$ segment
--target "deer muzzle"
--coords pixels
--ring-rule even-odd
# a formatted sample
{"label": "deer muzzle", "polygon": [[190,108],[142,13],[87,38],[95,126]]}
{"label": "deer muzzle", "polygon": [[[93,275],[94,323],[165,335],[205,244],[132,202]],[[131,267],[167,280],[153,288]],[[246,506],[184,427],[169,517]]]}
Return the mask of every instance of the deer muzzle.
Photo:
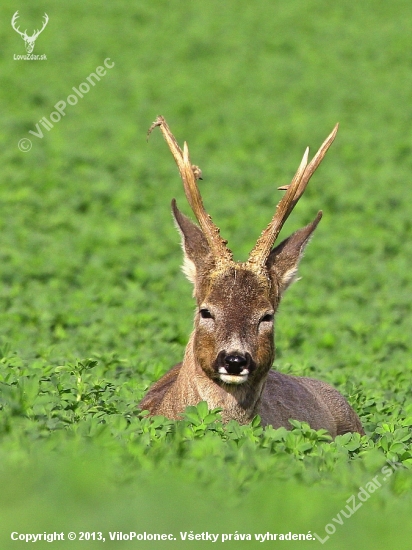
{"label": "deer muzzle", "polygon": [[214,365],[214,369],[219,375],[220,380],[228,384],[241,384],[247,381],[249,376],[257,366],[248,352],[244,353],[244,354],[237,351],[226,352],[224,349],[218,355]]}

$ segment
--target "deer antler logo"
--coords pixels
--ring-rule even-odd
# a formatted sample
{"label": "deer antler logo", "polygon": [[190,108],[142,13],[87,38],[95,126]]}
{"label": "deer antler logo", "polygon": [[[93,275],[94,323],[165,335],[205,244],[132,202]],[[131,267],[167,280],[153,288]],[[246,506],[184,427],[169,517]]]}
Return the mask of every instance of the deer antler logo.
{"label": "deer antler logo", "polygon": [[42,31],[43,31],[47,24],[49,19],[47,14],[45,12],[43,25],[41,29],[36,31],[30,36],[27,35],[27,29],[23,32],[20,31],[18,26],[16,29],[16,22],[19,16],[17,10],[11,19],[11,24],[13,28],[17,33],[21,35],[25,43],[25,48],[28,53],[32,53],[35,45],[36,40]]}

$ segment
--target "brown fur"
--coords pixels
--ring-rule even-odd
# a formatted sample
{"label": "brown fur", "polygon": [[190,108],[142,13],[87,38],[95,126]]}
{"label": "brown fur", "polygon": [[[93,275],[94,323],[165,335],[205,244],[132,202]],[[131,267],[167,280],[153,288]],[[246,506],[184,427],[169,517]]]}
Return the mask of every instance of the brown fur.
{"label": "brown fur", "polygon": [[[273,370],[269,371],[262,394],[257,406],[248,411],[239,407],[236,398],[232,399],[224,392],[215,391],[205,393],[193,388],[191,372],[188,376],[183,367],[184,363],[179,363],[154,384],[140,404],[141,408],[150,411],[152,415],[163,415],[169,418],[177,419],[181,418],[185,406],[196,405],[203,400],[207,400],[209,408],[223,407],[222,417],[225,422],[233,419],[241,423],[250,422],[257,413],[261,416],[262,424],[291,429],[289,418],[309,423],[313,429],[326,429],[333,437],[349,432],[365,433],[358,417],[341,394],[331,386],[323,382],[309,378],[286,375]],[[178,388],[184,400],[183,409],[176,397]],[[210,381],[204,380],[206,388],[210,390]],[[198,376],[201,380],[203,376],[199,370]],[[201,382],[198,387],[203,388]]]}
{"label": "brown fur", "polygon": [[[255,313],[264,311],[264,300],[258,293],[263,289],[254,287],[248,279],[253,279],[253,274],[237,273],[235,286],[227,293],[228,281],[224,287],[224,295],[214,289],[216,295],[208,288],[208,304],[224,300],[220,320],[217,314],[213,324],[217,324],[216,331],[208,332],[196,315],[194,331],[187,346],[184,361],[174,367],[153,385],[140,404],[141,409],[149,410],[152,415],[158,414],[178,420],[187,406],[196,404],[203,400],[207,401],[209,408],[221,407],[223,422],[233,419],[241,423],[250,422],[257,413],[261,416],[263,425],[290,428],[289,418],[307,422],[314,429],[325,428],[333,437],[351,431],[364,433],[358,417],[341,394],[328,384],[309,378],[290,376],[271,370],[274,354],[273,327],[253,337],[256,327],[250,314]],[[220,380],[211,366],[219,349],[231,339],[251,352],[258,366],[247,382],[240,384],[226,384]],[[226,273],[216,279],[217,289],[222,289],[222,281],[228,277]],[[266,290],[273,286],[266,282]],[[249,312],[252,303],[255,307]]]}

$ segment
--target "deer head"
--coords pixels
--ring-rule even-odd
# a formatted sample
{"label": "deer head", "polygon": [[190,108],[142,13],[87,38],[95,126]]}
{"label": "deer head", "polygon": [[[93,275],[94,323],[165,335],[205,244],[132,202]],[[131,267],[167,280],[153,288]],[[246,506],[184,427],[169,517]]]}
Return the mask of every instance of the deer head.
{"label": "deer head", "polygon": [[308,148],[304,153],[301,163],[290,185],[282,187],[286,192],[278,205],[271,221],[258,239],[246,262],[236,262],[219,230],[205,210],[197,183],[201,175],[200,168],[191,164],[187,144],[180,148],[163,117],[158,117],[149,130],[159,126],[177,164],[183,183],[186,196],[199,225],[195,224],[177,209],[176,200],[172,200],[172,212],[181,235],[184,254],[183,270],[194,286],[194,295],[197,305],[194,331],[192,335],[194,361],[210,379],[227,392],[240,396],[244,406],[248,406],[248,400],[256,400],[256,387],[262,389],[274,358],[274,315],[284,292],[296,277],[298,265],[307,244],[322,215],[321,211],[310,224],[294,233],[277,246],[273,247],[280,230],[304,191],[311,177],[334,140],[338,129],[337,125],[308,165]]}
{"label": "deer head", "polygon": [[17,33],[21,35],[25,43],[25,48],[28,53],[32,53],[35,45],[36,40],[47,24],[49,19],[47,14],[45,12],[43,25],[41,29],[36,31],[30,36],[27,35],[27,28],[23,33],[18,29],[20,28],[15,26],[17,20],[19,16],[17,10],[11,19],[11,24],[13,28]]}

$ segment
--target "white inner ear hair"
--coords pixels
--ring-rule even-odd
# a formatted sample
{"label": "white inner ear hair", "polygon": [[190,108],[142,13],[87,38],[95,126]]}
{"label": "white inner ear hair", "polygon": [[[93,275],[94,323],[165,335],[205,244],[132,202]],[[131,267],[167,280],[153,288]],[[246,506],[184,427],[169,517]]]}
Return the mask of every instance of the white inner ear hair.
{"label": "white inner ear hair", "polygon": [[184,256],[184,262],[182,266],[182,270],[185,275],[192,284],[195,284],[196,278],[196,267],[193,261],[188,258],[186,254]]}

